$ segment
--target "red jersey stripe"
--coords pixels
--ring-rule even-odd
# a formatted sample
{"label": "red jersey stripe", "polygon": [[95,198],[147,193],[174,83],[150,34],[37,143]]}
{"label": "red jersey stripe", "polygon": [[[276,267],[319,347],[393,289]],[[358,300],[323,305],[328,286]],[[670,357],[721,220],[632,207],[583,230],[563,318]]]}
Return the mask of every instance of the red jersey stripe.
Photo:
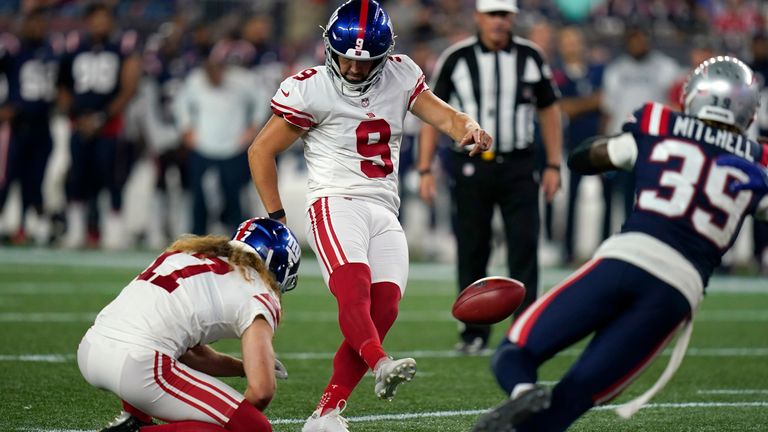
{"label": "red jersey stripe", "polygon": [[254,297],[254,298],[263,304],[269,313],[272,318],[275,327],[277,327],[279,322],[275,312],[269,302],[265,300],[261,297],[261,296],[257,295],[252,297]]}
{"label": "red jersey stripe", "polygon": [[327,257],[323,251],[321,246],[321,242],[319,234],[317,215],[314,203],[313,203],[312,207],[308,210],[310,214],[311,228],[319,257],[325,267],[329,275],[332,269],[329,262]]}
{"label": "red jersey stripe", "polygon": [[277,300],[269,294],[263,293],[264,294],[259,294],[270,303],[276,312],[278,323],[281,319],[281,306],[278,300]]}
{"label": "red jersey stripe", "polygon": [[198,383],[200,386],[205,387],[209,389],[213,392],[219,394],[224,400],[228,401],[231,406],[236,409],[239,405],[240,401],[236,399],[229,394],[212,384],[208,382],[204,381],[184,370],[178,367],[177,362],[172,362],[172,371],[178,375],[185,377],[188,380]]}
{"label": "red jersey stripe", "polygon": [[317,247],[327,259],[328,269],[329,274],[340,265],[340,258],[334,249],[334,246],[328,232],[329,230],[329,221],[326,215],[324,204],[327,198],[322,198],[315,201],[312,206],[315,214],[318,239]]}
{"label": "red jersey stripe", "polygon": [[185,394],[189,398],[194,399],[208,406],[212,409],[221,417],[224,422],[228,422],[230,418],[240,403],[230,403],[225,399],[214,393],[197,385],[176,372],[178,368],[175,360],[168,356],[162,355],[161,360],[162,376],[168,384]]}
{"label": "red jersey stripe", "polygon": [[417,96],[427,89],[427,86],[425,82],[425,77],[423,74],[419,79],[416,86],[414,90],[409,98],[408,105],[409,109],[410,109]]}
{"label": "red jersey stripe", "polygon": [[155,354],[154,371],[154,379],[160,388],[168,394],[200,411],[214,420],[225,426],[229,419],[224,419],[220,418],[221,414],[211,410],[190,398],[186,397],[184,393],[177,389],[170,386],[164,376],[164,372],[166,372],[166,367],[167,359],[170,360],[169,357],[156,352]]}
{"label": "red jersey stripe", "polygon": [[272,98],[271,103],[274,107],[278,108],[282,111],[289,112],[294,114],[298,116],[304,117],[312,121],[312,123],[316,123],[314,120],[314,115],[300,111],[285,105],[281,104],[273,99]]}
{"label": "red jersey stripe", "polygon": [[649,133],[651,116],[651,113],[653,106],[652,102],[645,105],[642,113],[642,117],[640,120],[640,128],[643,133]]}
{"label": "red jersey stripe", "polygon": [[288,122],[304,130],[309,130],[314,124],[309,120],[295,115],[291,113],[282,112],[273,106],[272,109],[273,113],[278,116],[281,117]]}
{"label": "red jersey stripe", "polygon": [[340,261],[339,266],[348,262],[341,245],[335,232],[331,219],[329,211],[329,207],[328,198],[323,198],[325,215],[325,219],[328,227],[328,231],[330,232],[331,240],[335,245],[336,250],[337,249],[340,256]]}
{"label": "red jersey stripe", "polygon": [[544,296],[537,302],[530,306],[528,310],[521,317],[524,321],[520,323],[522,327],[517,343],[520,347],[525,346],[528,337],[532,329],[539,317],[551,302],[566,289],[574,283],[579,280],[596,266],[600,262],[600,258],[586,265],[576,273],[559,286],[554,288]]}

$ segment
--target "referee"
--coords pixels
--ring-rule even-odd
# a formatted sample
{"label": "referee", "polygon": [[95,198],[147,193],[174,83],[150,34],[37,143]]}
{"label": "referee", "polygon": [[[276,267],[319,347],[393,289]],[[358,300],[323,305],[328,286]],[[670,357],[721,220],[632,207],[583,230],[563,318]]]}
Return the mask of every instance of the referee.
{"label": "referee", "polygon": [[[491,249],[491,223],[494,209],[498,205],[504,221],[507,249],[507,261],[510,276],[523,282],[527,288],[526,298],[520,312],[535,300],[538,287],[539,183],[547,201],[551,201],[560,187],[560,169],[562,138],[560,111],[557,101],[559,93],[551,78],[551,72],[537,47],[529,41],[512,35],[513,18],[518,11],[516,0],[477,0],[475,18],[479,34],[454,44],[443,53],[437,63],[432,88],[437,96],[477,120],[494,138],[493,149],[482,154],[482,158],[472,158],[457,145],[448,154],[447,166],[449,171],[452,206],[452,225],[458,248],[458,278],[460,290],[476,280],[485,277]],[[430,204],[435,193],[435,180],[430,169],[437,145],[438,131],[426,125],[421,131],[418,167],[420,178],[420,196]],[[461,325],[460,340],[456,347],[460,353],[475,353],[487,347],[491,326]],[[534,127],[534,116],[538,112],[542,138],[546,153],[546,164],[540,176],[535,174]]]}

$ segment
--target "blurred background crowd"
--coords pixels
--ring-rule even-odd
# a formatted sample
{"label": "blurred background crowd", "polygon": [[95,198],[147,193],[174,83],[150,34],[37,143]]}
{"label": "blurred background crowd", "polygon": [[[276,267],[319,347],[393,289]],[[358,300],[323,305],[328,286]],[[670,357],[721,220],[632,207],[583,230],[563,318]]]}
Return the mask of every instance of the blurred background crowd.
{"label": "blurred background crowd", "polygon": [[[251,182],[244,151],[269,115],[269,100],[283,78],[324,61],[320,28],[340,2],[333,0],[115,0],[99,3],[75,0],[0,0],[0,235],[4,244],[78,248],[159,248],[178,233],[229,233],[245,215],[264,214]],[[764,81],[768,74],[768,1],[753,0],[521,0],[514,32],[537,43],[554,71],[554,78],[563,93],[565,154],[587,136],[616,132],[624,117],[649,99],[679,108],[679,93],[690,67],[713,55],[732,54],[750,64]],[[563,173],[564,189],[545,213],[542,263],[574,263],[587,258],[602,238],[617,230],[632,199],[630,179],[618,175],[584,179]],[[474,33],[474,0],[383,0],[397,35],[395,52],[409,54],[429,76],[438,56],[447,46]],[[412,118],[401,151],[401,187],[404,197],[401,217],[415,256],[444,260],[453,260],[446,193],[430,208],[417,199],[418,178],[412,170],[420,124]],[[305,180],[299,143],[279,161],[289,223],[302,220]],[[759,269],[768,267],[767,228],[749,223],[729,261]],[[752,131],[753,137],[768,136],[768,94]],[[109,52],[82,59],[82,52]]]}

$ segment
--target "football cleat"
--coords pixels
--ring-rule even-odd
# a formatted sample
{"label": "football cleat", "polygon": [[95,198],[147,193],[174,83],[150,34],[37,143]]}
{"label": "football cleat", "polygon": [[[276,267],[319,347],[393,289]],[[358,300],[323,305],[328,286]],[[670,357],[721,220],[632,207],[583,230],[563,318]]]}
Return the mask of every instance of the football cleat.
{"label": "football cleat", "polygon": [[346,401],[341,401],[337,407],[323,415],[322,413],[323,409],[322,407],[315,410],[307,420],[302,428],[302,432],[349,432],[348,427],[348,422],[341,414],[346,406]]}
{"label": "football cleat", "polygon": [[460,354],[469,355],[481,355],[486,348],[486,342],[480,337],[475,337],[471,342],[463,341],[458,342],[454,347],[455,351]]}
{"label": "football cleat", "polygon": [[534,385],[528,390],[523,391],[514,398],[508,400],[484,414],[480,416],[471,432],[515,432],[514,426],[519,424],[534,414],[550,407],[551,394],[550,390],[539,385]]}
{"label": "football cleat", "polygon": [[139,432],[142,427],[154,425],[152,422],[146,423],[141,421],[126,411],[122,411],[113,421],[99,432]]}
{"label": "football cleat", "polygon": [[416,361],[411,358],[406,358],[398,360],[394,360],[389,358],[380,361],[374,372],[375,380],[375,384],[374,388],[376,396],[381,399],[390,400],[395,396],[397,386],[412,379],[416,373]]}

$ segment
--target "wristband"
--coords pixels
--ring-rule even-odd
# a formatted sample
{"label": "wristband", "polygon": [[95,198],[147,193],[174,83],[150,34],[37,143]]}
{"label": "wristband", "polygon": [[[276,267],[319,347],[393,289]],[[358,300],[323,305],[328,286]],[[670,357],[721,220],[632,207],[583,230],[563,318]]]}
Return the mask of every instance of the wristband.
{"label": "wristband", "polygon": [[277,211],[268,213],[268,217],[271,219],[280,219],[285,217],[286,215],[285,210],[282,208],[278,210]]}
{"label": "wristband", "polygon": [[558,164],[547,164],[545,167],[545,169],[551,169],[555,170],[559,172],[561,168],[562,167]]}
{"label": "wristband", "polygon": [[417,170],[417,173],[421,176],[428,174],[431,174],[431,168],[424,168],[426,169],[421,169]]}

